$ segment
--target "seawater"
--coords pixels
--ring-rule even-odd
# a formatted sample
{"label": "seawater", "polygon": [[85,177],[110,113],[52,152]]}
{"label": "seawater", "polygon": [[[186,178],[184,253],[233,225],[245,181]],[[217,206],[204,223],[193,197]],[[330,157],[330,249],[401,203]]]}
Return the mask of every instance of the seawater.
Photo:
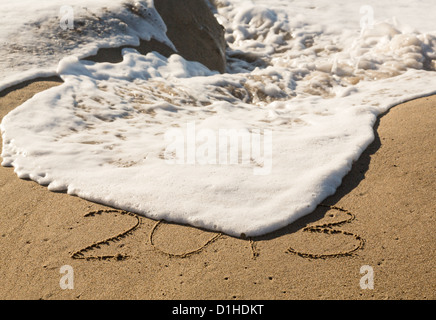
{"label": "seawater", "polygon": [[123,49],[123,61],[115,64],[90,62],[80,59],[96,53],[97,48],[138,44],[140,39],[154,38],[173,46],[165,34],[166,26],[150,1],[99,1],[77,1],[73,7],[75,28],[64,30],[60,27],[62,1],[41,1],[17,0],[12,3],[0,4],[0,67],[0,89],[38,76],[59,75],[65,83],[34,96],[4,117],[0,127],[3,139],[2,166],[13,166],[18,177],[32,179],[48,188],[144,215],[151,218],[184,223],[234,235],[256,236],[276,230],[311,212],[328,196],[334,193],[353,164],[374,138],[373,127],[376,117],[398,103],[436,92],[436,29],[432,23],[433,1],[360,1],[218,0],[215,15],[226,31],[228,65],[226,72],[222,74],[176,55],[166,58],[155,52],[143,56],[133,49]]}

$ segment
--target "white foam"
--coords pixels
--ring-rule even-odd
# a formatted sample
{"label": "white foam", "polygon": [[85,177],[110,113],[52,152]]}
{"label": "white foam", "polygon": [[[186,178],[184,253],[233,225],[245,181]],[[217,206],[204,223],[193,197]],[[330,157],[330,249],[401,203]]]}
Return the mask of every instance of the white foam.
{"label": "white foam", "polygon": [[[83,198],[139,213],[153,218],[185,223],[238,236],[243,233],[249,236],[264,234],[284,226],[309,213],[328,196],[333,194],[352,165],[374,138],[373,125],[377,116],[397,103],[436,92],[436,75],[431,69],[435,61],[436,35],[428,15],[432,1],[422,1],[420,7],[410,5],[408,1],[369,2],[370,7],[364,7],[363,14],[372,12],[375,16],[363,20],[360,1],[294,1],[290,7],[288,1],[246,1],[230,0],[215,13],[227,30],[229,63],[227,73],[218,75],[197,62],[190,62],[177,55],[166,58],[156,53],[141,55],[133,49],[123,49],[123,62],[116,64],[80,61],[76,56],[65,57],[59,63],[56,70],[65,83],[37,95],[7,115],[1,123],[3,142],[3,166],[13,166],[19,177],[32,179],[54,191],[65,191]],[[241,145],[234,164],[222,155],[220,130],[247,134],[252,142],[247,158]],[[216,161],[212,161],[213,150],[205,141],[217,147]],[[183,153],[178,152],[178,143],[182,143]],[[270,132],[272,145],[267,144]],[[267,156],[271,146],[271,159]]]}
{"label": "white foam", "polygon": [[[57,64],[63,57],[74,55],[81,58],[95,54],[99,48],[114,47],[125,45],[138,46],[140,39],[149,40],[153,38],[175,49],[172,43],[166,36],[166,26],[154,7],[152,0],[135,1],[131,0],[117,0],[113,1],[95,0],[90,1],[84,0],[71,1],[59,0],[18,0],[12,2],[3,0],[0,4],[0,65],[4,67],[0,76],[0,91],[21,81],[39,77],[55,75]],[[70,14],[73,21],[73,29],[68,28],[68,18]]]}

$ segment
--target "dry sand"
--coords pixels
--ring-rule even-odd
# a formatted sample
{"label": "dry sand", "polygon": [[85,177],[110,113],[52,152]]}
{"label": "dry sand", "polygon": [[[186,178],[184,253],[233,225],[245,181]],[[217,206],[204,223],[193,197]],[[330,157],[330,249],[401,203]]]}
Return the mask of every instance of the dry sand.
{"label": "dry sand", "polygon": [[[89,212],[110,208],[61,193],[54,193],[34,182],[18,179],[12,168],[0,168],[0,299],[275,299],[436,299],[436,271],[434,267],[436,242],[435,227],[436,202],[434,198],[436,158],[436,95],[409,102],[395,107],[381,117],[375,128],[377,138],[354,165],[335,195],[323,203],[343,208],[348,212],[320,207],[313,213],[285,228],[263,237],[252,239],[240,239],[179,225],[161,223],[145,218],[114,212],[85,216]],[[0,93],[0,120],[10,111],[37,93],[59,83],[59,79],[55,77],[46,81],[29,81]],[[67,264],[74,269],[74,290],[60,288],[61,268]],[[361,289],[361,266],[370,266],[374,272],[374,289]],[[306,226],[321,225],[331,223],[330,233],[304,231]],[[347,212],[353,213],[354,220],[341,224],[335,224],[351,218]],[[114,52],[106,52],[106,59],[113,58]],[[289,248],[298,251],[300,255],[290,252]],[[121,237],[125,231],[133,228],[131,232]],[[211,48],[211,40],[205,46]],[[113,238],[98,245],[101,241]]]}
{"label": "dry sand", "polygon": [[[88,212],[109,208],[61,193],[53,193],[33,182],[18,179],[12,168],[0,168],[0,298],[5,299],[293,299],[436,299],[435,242],[435,220],[436,204],[434,200],[436,152],[434,147],[436,134],[436,95],[398,105],[381,117],[376,127],[376,139],[355,164],[336,194],[324,202],[345,209],[355,215],[355,220],[332,228],[342,232],[331,234],[303,231],[304,227],[341,221],[350,217],[344,212],[320,207],[317,211],[283,229],[263,237],[246,240],[216,234],[185,226],[163,223],[156,226],[156,221],[118,213],[105,212],[99,215],[84,217]],[[12,91],[0,98],[0,118],[36,93],[57,84],[49,81],[38,81]],[[95,243],[115,236],[135,226],[139,220],[141,225],[124,237],[84,252],[83,256],[91,259],[72,259],[73,254]],[[65,265],[73,266],[74,273],[74,289],[63,290],[60,286],[61,277],[60,268]],[[374,290],[360,288],[361,266],[372,266],[374,273]],[[309,256],[301,256],[287,251],[290,247]],[[211,239],[210,243],[195,253],[184,255],[201,247]],[[103,256],[115,257],[104,260],[94,259]],[[319,256],[331,254],[337,256],[321,258]],[[364,240],[364,246],[359,249],[360,239]],[[340,255],[356,249],[351,255]]]}

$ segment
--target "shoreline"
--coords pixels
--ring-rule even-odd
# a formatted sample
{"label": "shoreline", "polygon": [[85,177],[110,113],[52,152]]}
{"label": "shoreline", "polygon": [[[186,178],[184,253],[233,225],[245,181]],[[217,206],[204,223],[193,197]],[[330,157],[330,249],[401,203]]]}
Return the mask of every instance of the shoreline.
{"label": "shoreline", "polygon": [[[144,217],[136,218],[117,212],[105,211],[92,215],[87,213],[111,208],[61,193],[54,193],[32,181],[20,180],[10,168],[0,167],[0,197],[2,201],[0,227],[2,254],[0,268],[1,282],[0,298],[5,299],[257,299],[265,300],[302,299],[436,299],[436,272],[433,267],[436,238],[433,231],[435,225],[433,192],[436,188],[434,165],[436,158],[434,148],[436,132],[435,117],[436,95],[414,100],[395,106],[379,117],[374,128],[375,139],[354,165],[334,195],[326,199],[324,203],[344,210],[321,207],[290,225],[268,235],[245,240],[176,224],[160,223]],[[58,83],[55,81],[39,81],[26,84],[0,96],[0,118],[35,94]],[[74,290],[62,290],[59,285],[61,266],[69,265],[74,269],[75,281]],[[374,271],[374,290],[364,290],[359,287],[361,266],[371,266]],[[339,232],[330,234],[306,231],[304,227],[327,224]],[[72,257],[78,252],[90,259],[76,259]],[[364,242],[363,247],[353,251],[359,244],[359,238]],[[290,248],[307,256],[294,254]],[[102,241],[122,235],[113,241]],[[134,227],[134,231],[122,234]],[[350,220],[348,212],[355,217]]]}

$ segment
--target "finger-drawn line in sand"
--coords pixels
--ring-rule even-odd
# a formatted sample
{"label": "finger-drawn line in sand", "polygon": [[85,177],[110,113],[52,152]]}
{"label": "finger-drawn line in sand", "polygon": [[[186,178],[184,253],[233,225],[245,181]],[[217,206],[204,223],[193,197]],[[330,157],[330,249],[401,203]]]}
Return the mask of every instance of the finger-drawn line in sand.
{"label": "finger-drawn line in sand", "polygon": [[113,255],[93,256],[85,256],[84,254],[88,252],[101,248],[102,245],[109,245],[116,242],[120,241],[127,236],[134,232],[140,225],[140,220],[138,216],[132,213],[127,211],[113,210],[98,210],[87,213],[84,217],[92,217],[98,215],[109,213],[118,213],[122,215],[133,217],[136,221],[134,225],[128,229],[116,235],[106,239],[94,243],[88,246],[73,253],[71,256],[73,259],[92,260],[124,260],[128,258],[128,255],[120,254]]}
{"label": "finger-drawn line in sand", "polygon": [[349,223],[355,220],[355,215],[350,212],[349,211],[339,207],[321,204],[319,206],[328,208],[332,210],[336,210],[347,214],[348,218],[337,222],[329,223],[324,224],[305,227],[302,232],[322,233],[334,235],[337,234],[341,234],[352,237],[359,242],[353,249],[347,251],[339,252],[328,254],[317,254],[309,253],[298,251],[291,247],[287,248],[287,252],[300,256],[304,258],[321,259],[335,257],[350,256],[359,249],[363,248],[365,241],[362,237],[356,234],[349,232],[332,228],[334,227],[338,227],[344,224]]}
{"label": "finger-drawn line in sand", "polygon": [[252,255],[252,259],[255,260],[259,255],[260,254],[258,250],[257,249],[256,241],[255,241],[251,238],[249,238],[250,246]]}
{"label": "finger-drawn line in sand", "polygon": [[171,257],[185,258],[194,254],[197,254],[201,252],[208,246],[222,237],[222,233],[218,233],[210,239],[197,249],[179,254],[170,253],[158,248],[154,242],[154,235],[159,226],[164,222],[164,220],[160,220],[156,222],[156,223],[153,227],[150,233],[149,238],[150,244],[158,251]]}

